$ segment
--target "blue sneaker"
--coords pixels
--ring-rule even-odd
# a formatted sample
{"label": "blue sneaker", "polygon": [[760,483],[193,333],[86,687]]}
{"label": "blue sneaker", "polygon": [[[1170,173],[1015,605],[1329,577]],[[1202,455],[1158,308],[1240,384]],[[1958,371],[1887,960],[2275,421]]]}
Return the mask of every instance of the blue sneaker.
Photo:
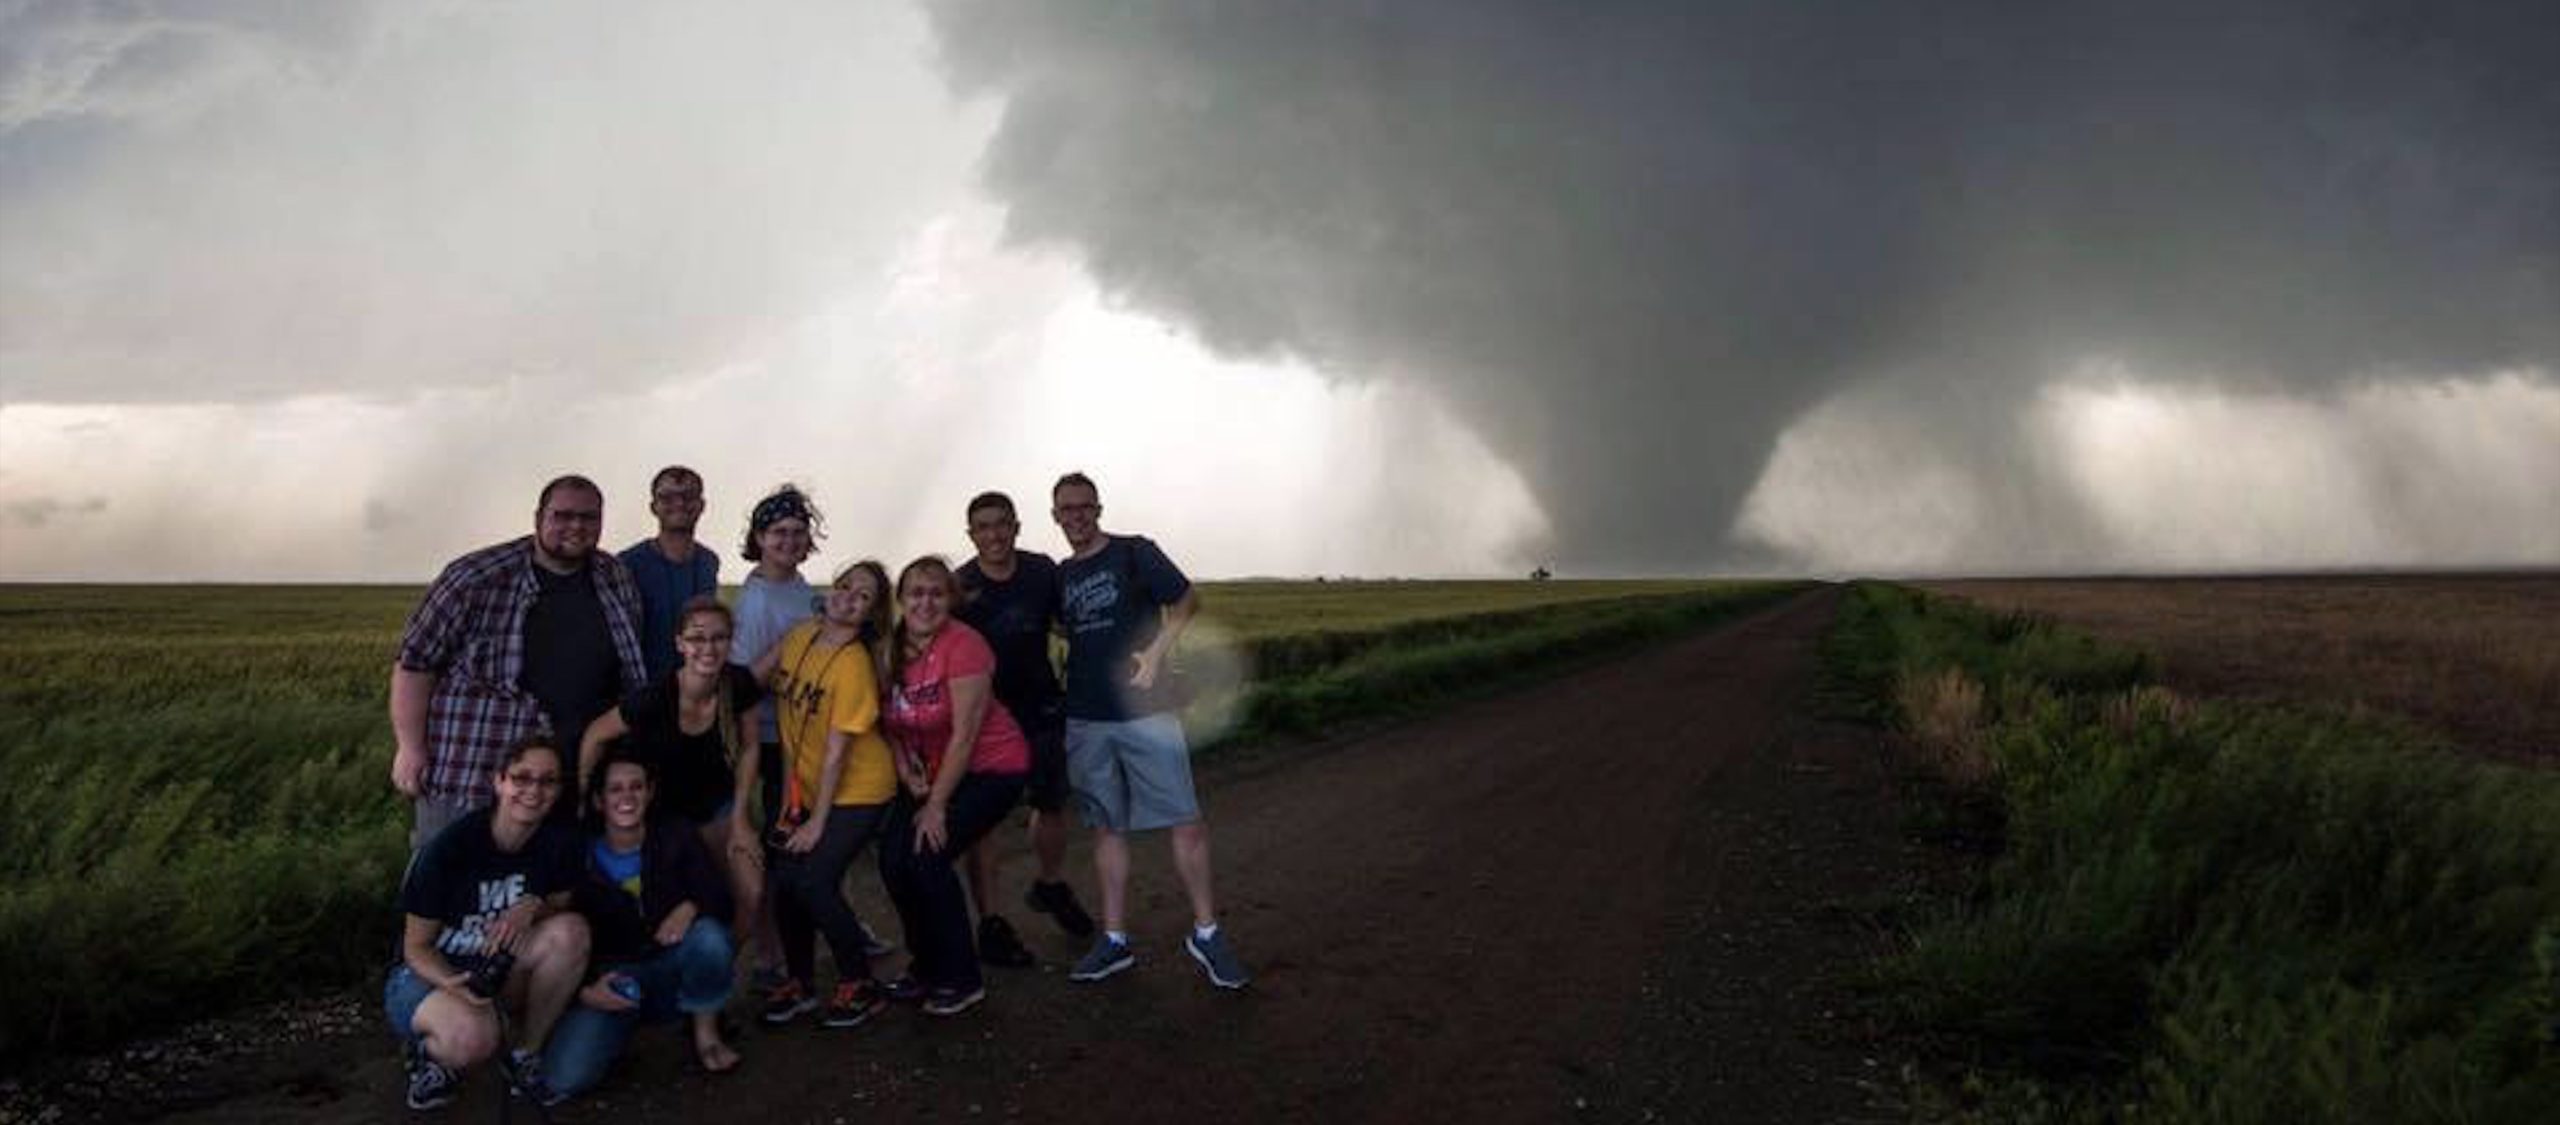
{"label": "blue sneaker", "polygon": [[1232,990],[1242,989],[1250,982],[1251,976],[1233,950],[1221,927],[1204,940],[1196,932],[1185,940],[1185,948],[1192,958],[1202,966],[1209,981],[1217,987]]}
{"label": "blue sneaker", "polygon": [[407,1080],[406,1103],[410,1109],[424,1111],[442,1107],[454,1100],[460,1077],[452,1070],[432,1060],[415,1047],[410,1047],[406,1060]]}
{"label": "blue sneaker", "polygon": [[539,1055],[520,1047],[509,1051],[504,1065],[505,1075],[511,1090],[518,1096],[541,1107],[557,1106],[569,1099],[546,1081]]}
{"label": "blue sneaker", "polygon": [[1113,940],[1107,933],[1098,938],[1091,951],[1078,961],[1069,974],[1069,980],[1077,982],[1093,982],[1101,980],[1134,966],[1134,955],[1125,943]]}

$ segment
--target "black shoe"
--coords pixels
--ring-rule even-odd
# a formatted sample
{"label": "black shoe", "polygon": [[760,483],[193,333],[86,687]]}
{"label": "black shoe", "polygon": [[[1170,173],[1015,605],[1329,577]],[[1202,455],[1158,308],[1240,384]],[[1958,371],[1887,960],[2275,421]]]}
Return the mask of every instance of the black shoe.
{"label": "black shoe", "polygon": [[1025,902],[1035,912],[1050,914],[1063,931],[1078,938],[1089,936],[1095,931],[1094,922],[1078,901],[1072,887],[1063,881],[1051,882],[1035,881],[1026,893]]}
{"label": "black shoe", "polygon": [[1003,916],[990,914],[983,918],[978,929],[977,940],[978,952],[981,962],[985,964],[1012,968],[1030,967],[1036,963],[1036,958],[1022,943],[1015,931]]}

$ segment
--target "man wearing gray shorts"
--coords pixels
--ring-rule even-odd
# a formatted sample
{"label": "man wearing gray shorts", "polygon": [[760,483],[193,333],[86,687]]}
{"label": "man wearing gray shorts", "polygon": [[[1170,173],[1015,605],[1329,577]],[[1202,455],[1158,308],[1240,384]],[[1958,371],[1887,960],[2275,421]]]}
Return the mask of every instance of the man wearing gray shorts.
{"label": "man wearing gray shorts", "polygon": [[1105,925],[1093,948],[1070,972],[1071,981],[1099,981],[1134,965],[1127,928],[1128,833],[1168,828],[1176,871],[1192,908],[1194,925],[1184,948],[1219,988],[1242,989],[1251,979],[1214,917],[1208,830],[1198,804],[1176,700],[1163,691],[1165,662],[1199,602],[1187,578],[1150,539],[1102,533],[1098,489],[1083,473],[1068,473],[1053,488],[1053,512],[1072,554],[1058,563],[1060,617],[1068,642],[1064,693],[1067,775],[1083,817],[1096,831],[1095,860]]}

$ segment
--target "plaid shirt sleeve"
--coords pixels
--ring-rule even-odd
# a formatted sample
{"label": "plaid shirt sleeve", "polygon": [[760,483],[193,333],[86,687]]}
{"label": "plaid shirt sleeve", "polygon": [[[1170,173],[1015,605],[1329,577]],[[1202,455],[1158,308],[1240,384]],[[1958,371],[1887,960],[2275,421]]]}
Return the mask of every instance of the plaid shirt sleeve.
{"label": "plaid shirt sleeve", "polygon": [[540,704],[519,686],[523,663],[523,623],[534,596],[529,539],[518,539],[470,553],[450,564],[430,588],[403,635],[398,659],[403,668],[438,675],[427,718],[428,767],[424,784],[427,796],[476,806],[490,803],[489,779],[506,747],[542,727]]}
{"label": "plaid shirt sleeve", "polygon": [[593,562],[597,589],[613,644],[622,668],[623,696],[637,691],[649,682],[639,637],[642,603],[638,587],[627,566],[614,556],[599,552]]}

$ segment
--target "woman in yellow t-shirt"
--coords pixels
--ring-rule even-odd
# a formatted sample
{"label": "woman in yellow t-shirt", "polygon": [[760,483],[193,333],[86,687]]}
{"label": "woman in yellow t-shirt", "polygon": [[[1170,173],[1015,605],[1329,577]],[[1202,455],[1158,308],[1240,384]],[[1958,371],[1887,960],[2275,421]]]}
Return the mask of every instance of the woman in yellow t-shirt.
{"label": "woman in yellow t-shirt", "polygon": [[[843,879],[852,862],[876,832],[898,783],[889,750],[878,728],[880,706],[875,668],[888,621],[886,570],[876,561],[861,560],[839,572],[824,597],[821,616],[794,626],[756,670],[767,678],[782,745],[784,798],[768,843],[770,891],[789,978],[767,996],[765,1022],[785,1024],[818,1006],[813,980],[816,935],[823,932],[837,964],[839,978],[822,1019],[828,1027],[856,1027],[883,1004],[870,974],[863,927],[843,893]],[[744,810],[757,785],[755,755],[739,755],[735,809]],[[748,831],[743,819],[733,822],[732,832]]]}

